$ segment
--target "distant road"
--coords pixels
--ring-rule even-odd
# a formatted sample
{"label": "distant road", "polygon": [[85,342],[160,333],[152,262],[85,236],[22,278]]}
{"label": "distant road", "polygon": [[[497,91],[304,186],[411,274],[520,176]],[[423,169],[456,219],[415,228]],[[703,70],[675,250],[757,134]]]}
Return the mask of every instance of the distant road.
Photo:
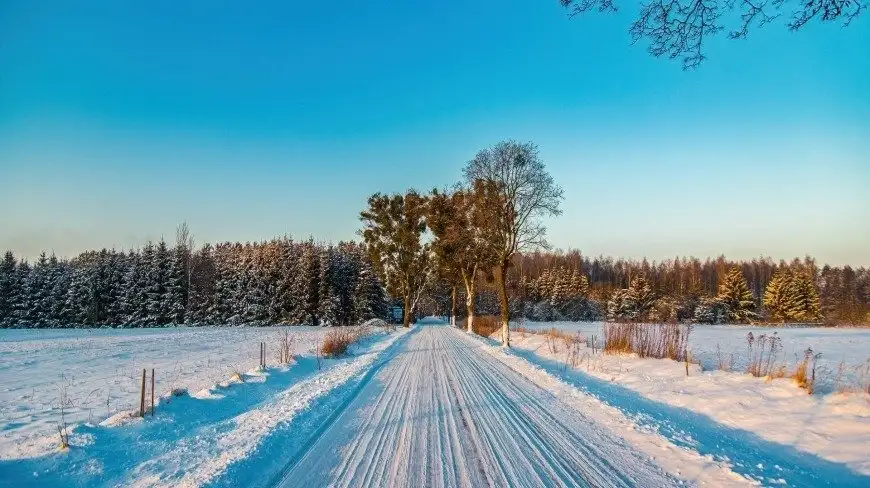
{"label": "distant road", "polygon": [[435,487],[650,486],[660,487],[677,485],[651,461],[580,413],[524,378],[485,351],[480,342],[444,324],[424,324],[409,333],[389,359],[318,438],[286,470],[277,487],[393,487],[406,486]]}

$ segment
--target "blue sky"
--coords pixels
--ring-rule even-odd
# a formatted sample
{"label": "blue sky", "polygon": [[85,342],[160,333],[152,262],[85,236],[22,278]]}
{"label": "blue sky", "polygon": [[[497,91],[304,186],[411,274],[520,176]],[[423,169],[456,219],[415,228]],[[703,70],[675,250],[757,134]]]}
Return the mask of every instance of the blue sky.
{"label": "blue sky", "polygon": [[683,72],[678,62],[650,58],[642,45],[631,45],[627,30],[637,5],[623,1],[621,14],[568,19],[556,1],[334,2],[119,2],[5,1],[0,4],[0,248],[32,257],[45,248],[67,256],[89,248],[134,246],[163,235],[172,238],[176,224],[186,219],[199,241],[263,239],[283,234],[329,240],[354,238],[358,214],[370,192],[446,186],[460,178],[462,165],[479,149],[506,138],[535,141],[552,174],[565,189],[564,215],[547,223],[553,245],[598,254],[659,259],[676,255],[789,258],[809,253],[833,264],[870,265],[870,20],[865,13],[850,28],[814,23],[794,34],[777,22],[737,42],[718,36],[709,43],[709,60],[694,72]]}

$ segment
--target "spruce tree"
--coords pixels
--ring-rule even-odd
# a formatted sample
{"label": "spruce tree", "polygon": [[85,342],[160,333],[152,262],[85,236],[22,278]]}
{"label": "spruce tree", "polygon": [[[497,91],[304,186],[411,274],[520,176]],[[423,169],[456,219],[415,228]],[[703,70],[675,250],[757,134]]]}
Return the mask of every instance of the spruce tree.
{"label": "spruce tree", "polygon": [[649,313],[655,304],[657,297],[650,284],[643,275],[632,280],[628,294],[630,303],[633,308],[630,318],[641,320],[647,320]]}
{"label": "spruce tree", "polygon": [[185,323],[185,308],[187,293],[186,264],[186,249],[179,246],[172,251],[167,272],[167,291],[164,297],[164,303],[163,308],[167,313],[169,323],[177,325]]}
{"label": "spruce tree", "polygon": [[11,327],[13,304],[17,299],[17,287],[15,287],[15,279],[16,261],[12,252],[8,250],[4,255],[2,262],[0,262],[0,327]]}
{"label": "spruce tree", "polygon": [[726,321],[739,323],[749,321],[755,318],[756,314],[754,312],[755,302],[740,268],[735,266],[729,270],[720,286],[717,300],[726,306]]}

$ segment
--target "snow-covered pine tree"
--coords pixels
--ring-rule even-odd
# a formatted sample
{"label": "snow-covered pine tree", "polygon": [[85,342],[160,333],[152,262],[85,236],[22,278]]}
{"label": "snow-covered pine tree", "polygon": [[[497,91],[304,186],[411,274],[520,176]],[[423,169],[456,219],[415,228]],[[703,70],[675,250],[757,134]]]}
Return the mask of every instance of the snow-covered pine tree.
{"label": "snow-covered pine tree", "polygon": [[262,247],[255,247],[250,253],[247,260],[244,262],[245,286],[245,294],[243,315],[245,323],[257,325],[264,325],[267,320],[267,292],[268,285],[262,257]]}
{"label": "snow-covered pine tree", "polygon": [[38,258],[31,271],[26,278],[24,285],[26,303],[24,314],[23,326],[35,328],[42,327],[47,324],[49,312],[46,308],[48,304],[47,298],[49,291],[46,287],[48,271],[48,259],[44,251]]}
{"label": "snow-covered pine tree", "polygon": [[190,325],[202,325],[214,323],[209,315],[212,309],[215,292],[215,279],[216,273],[212,246],[207,243],[191,255],[190,274],[187,305],[185,312],[185,322]]}
{"label": "snow-covered pine tree", "polygon": [[227,323],[232,313],[232,288],[233,274],[230,261],[231,249],[229,244],[219,244],[215,247],[214,254],[215,277],[214,286],[214,292],[211,306],[207,314],[209,323],[218,325]]}
{"label": "snow-covered pine tree", "polygon": [[17,263],[12,251],[7,251],[4,255],[3,259],[0,263],[0,327],[8,328],[14,326],[13,311],[18,300],[20,291],[17,285],[16,273]]}
{"label": "snow-covered pine tree", "polygon": [[657,297],[650,284],[644,276],[640,276],[633,279],[629,288],[629,300],[633,308],[632,312],[633,318],[640,320],[647,320],[648,315],[655,304]]}
{"label": "snow-covered pine tree", "polygon": [[49,260],[52,268],[52,277],[50,281],[49,303],[50,317],[51,325],[57,327],[68,327],[69,325],[64,319],[64,313],[66,302],[67,291],[69,287],[70,279],[70,268],[67,262],[62,262],[58,260],[54,254]]}
{"label": "snow-covered pine tree", "polygon": [[754,319],[756,315],[754,311],[755,305],[755,301],[750,291],[742,272],[739,267],[735,266],[728,271],[719,288],[719,292],[717,299],[726,307],[725,311],[726,315],[725,320],[734,323],[740,323],[747,322]]}
{"label": "snow-covered pine tree", "polygon": [[763,303],[772,319],[784,322],[798,320],[803,313],[805,307],[802,301],[800,290],[795,279],[794,275],[790,269],[786,267],[781,267],[776,271],[765,289],[765,293],[763,299]]}
{"label": "snow-covered pine tree", "polygon": [[187,250],[183,246],[178,246],[170,251],[169,264],[167,271],[167,288],[164,298],[164,303],[162,308],[166,311],[169,323],[177,325],[185,323],[185,307],[187,299],[187,278],[186,274]]}
{"label": "snow-covered pine tree", "polygon": [[168,324],[170,320],[167,305],[168,301],[166,297],[168,291],[169,277],[170,253],[165,240],[161,239],[155,248],[149,269],[149,284],[147,294],[147,298],[146,309],[148,313],[147,320],[147,324],[151,326],[163,326]]}
{"label": "snow-covered pine tree", "polygon": [[549,298],[552,306],[558,310],[563,306],[570,296],[570,276],[568,272],[565,268],[558,268],[553,275],[553,282]]}
{"label": "snow-covered pine tree", "polygon": [[634,305],[631,294],[629,289],[616,289],[613,293],[607,303],[607,316],[608,320],[616,321],[623,320],[630,320],[634,318],[636,313],[636,308]]}
{"label": "snow-covered pine tree", "polygon": [[147,292],[149,275],[148,271],[149,265],[147,260],[154,253],[150,243],[140,252],[129,251],[126,260],[126,268],[122,280],[123,324],[138,327],[144,326],[147,316]]}
{"label": "snow-covered pine tree", "polygon": [[794,292],[800,305],[793,319],[803,322],[814,322],[819,321],[822,317],[819,295],[811,276],[807,271],[793,274],[793,282]]}
{"label": "snow-covered pine tree", "polygon": [[70,275],[66,293],[65,302],[62,313],[63,321],[71,326],[76,327],[93,324],[89,324],[90,320],[93,316],[93,309],[91,300],[92,294],[92,288],[88,271],[81,262],[73,262],[70,267]]}
{"label": "snow-covered pine tree", "polygon": [[126,256],[122,253],[112,250],[108,255],[108,260],[106,263],[105,276],[106,282],[103,288],[105,292],[105,314],[104,323],[113,326],[121,326],[125,325],[126,306],[124,302],[125,296],[124,283],[126,267]]}
{"label": "snow-covered pine tree", "polygon": [[316,315],[318,325],[339,325],[340,305],[340,300],[333,282],[337,279],[337,262],[334,249],[331,245],[321,249],[319,253],[319,285],[317,310]]}
{"label": "snow-covered pine tree", "polygon": [[312,240],[301,244],[301,248],[293,294],[299,303],[295,323],[315,325],[320,301],[319,295],[320,289],[320,261],[316,247]]}
{"label": "snow-covered pine tree", "polygon": [[584,298],[588,297],[589,285],[587,277],[577,270],[574,270],[571,275],[570,279],[569,294],[571,299]]}
{"label": "snow-covered pine tree", "polygon": [[286,239],[280,242],[279,253],[279,261],[275,269],[275,292],[271,299],[272,316],[274,321],[289,324],[296,323],[300,308],[298,299],[294,294],[294,289],[299,258],[297,251],[297,246],[291,239]]}
{"label": "snow-covered pine tree", "polygon": [[30,280],[31,271],[31,267],[25,259],[19,262],[14,274],[14,282],[17,293],[12,303],[12,316],[16,327],[33,327],[33,325],[28,324],[27,320],[28,314],[28,306],[30,301],[29,292],[27,285]]}
{"label": "snow-covered pine tree", "polygon": [[699,323],[716,324],[721,324],[726,322],[730,310],[726,303],[721,300],[717,297],[703,297],[695,309],[694,320]]}
{"label": "snow-covered pine tree", "polygon": [[386,306],[385,293],[381,284],[371,267],[371,265],[367,260],[363,260],[360,270],[354,295],[354,315],[356,322],[361,323],[374,318],[386,318]]}

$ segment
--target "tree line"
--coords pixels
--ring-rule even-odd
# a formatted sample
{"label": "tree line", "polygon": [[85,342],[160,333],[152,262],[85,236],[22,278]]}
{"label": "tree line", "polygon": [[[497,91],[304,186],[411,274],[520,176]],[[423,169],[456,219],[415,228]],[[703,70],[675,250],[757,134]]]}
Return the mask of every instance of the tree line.
{"label": "tree line", "polygon": [[258,325],[281,324],[347,325],[387,316],[388,302],[382,284],[373,271],[362,248],[357,243],[345,242],[335,245],[318,244],[311,240],[298,242],[285,238],[264,242],[207,244],[195,250],[185,230],[176,245],[171,247],[163,240],[126,253],[113,250],[89,251],[66,261],[43,253],[32,265],[25,260],[17,260],[11,252],[6,252],[0,264],[0,327],[66,327],[111,326],[148,327],[174,325]]}
{"label": "tree line", "polygon": [[656,262],[582,256],[578,251],[549,253],[541,218],[560,214],[561,191],[546,170],[534,144],[505,141],[481,151],[465,165],[463,180],[451,188],[422,194],[413,189],[395,195],[373,194],[361,215],[363,241],[376,271],[392,295],[404,299],[406,326],[415,310],[467,318],[467,329],[472,330],[475,315],[500,315],[503,345],[509,346],[509,321],[511,317],[545,321],[562,320],[689,321],[707,323],[803,322],[856,323],[870,322],[870,272],[864,268],[817,266],[813,258],[776,263],[768,258],[740,261],[681,258]]}
{"label": "tree line", "polygon": [[812,257],[777,262],[770,258],[758,258],[750,260],[729,260],[722,256],[715,259],[677,258],[655,262],[583,256],[579,251],[559,252],[538,252],[516,256],[511,275],[515,299],[523,304],[515,306],[515,313],[534,320],[591,320],[640,318],[663,321],[692,321],[704,323],[795,322],[825,322],[831,324],[851,324],[870,323],[870,268],[819,266]]}

